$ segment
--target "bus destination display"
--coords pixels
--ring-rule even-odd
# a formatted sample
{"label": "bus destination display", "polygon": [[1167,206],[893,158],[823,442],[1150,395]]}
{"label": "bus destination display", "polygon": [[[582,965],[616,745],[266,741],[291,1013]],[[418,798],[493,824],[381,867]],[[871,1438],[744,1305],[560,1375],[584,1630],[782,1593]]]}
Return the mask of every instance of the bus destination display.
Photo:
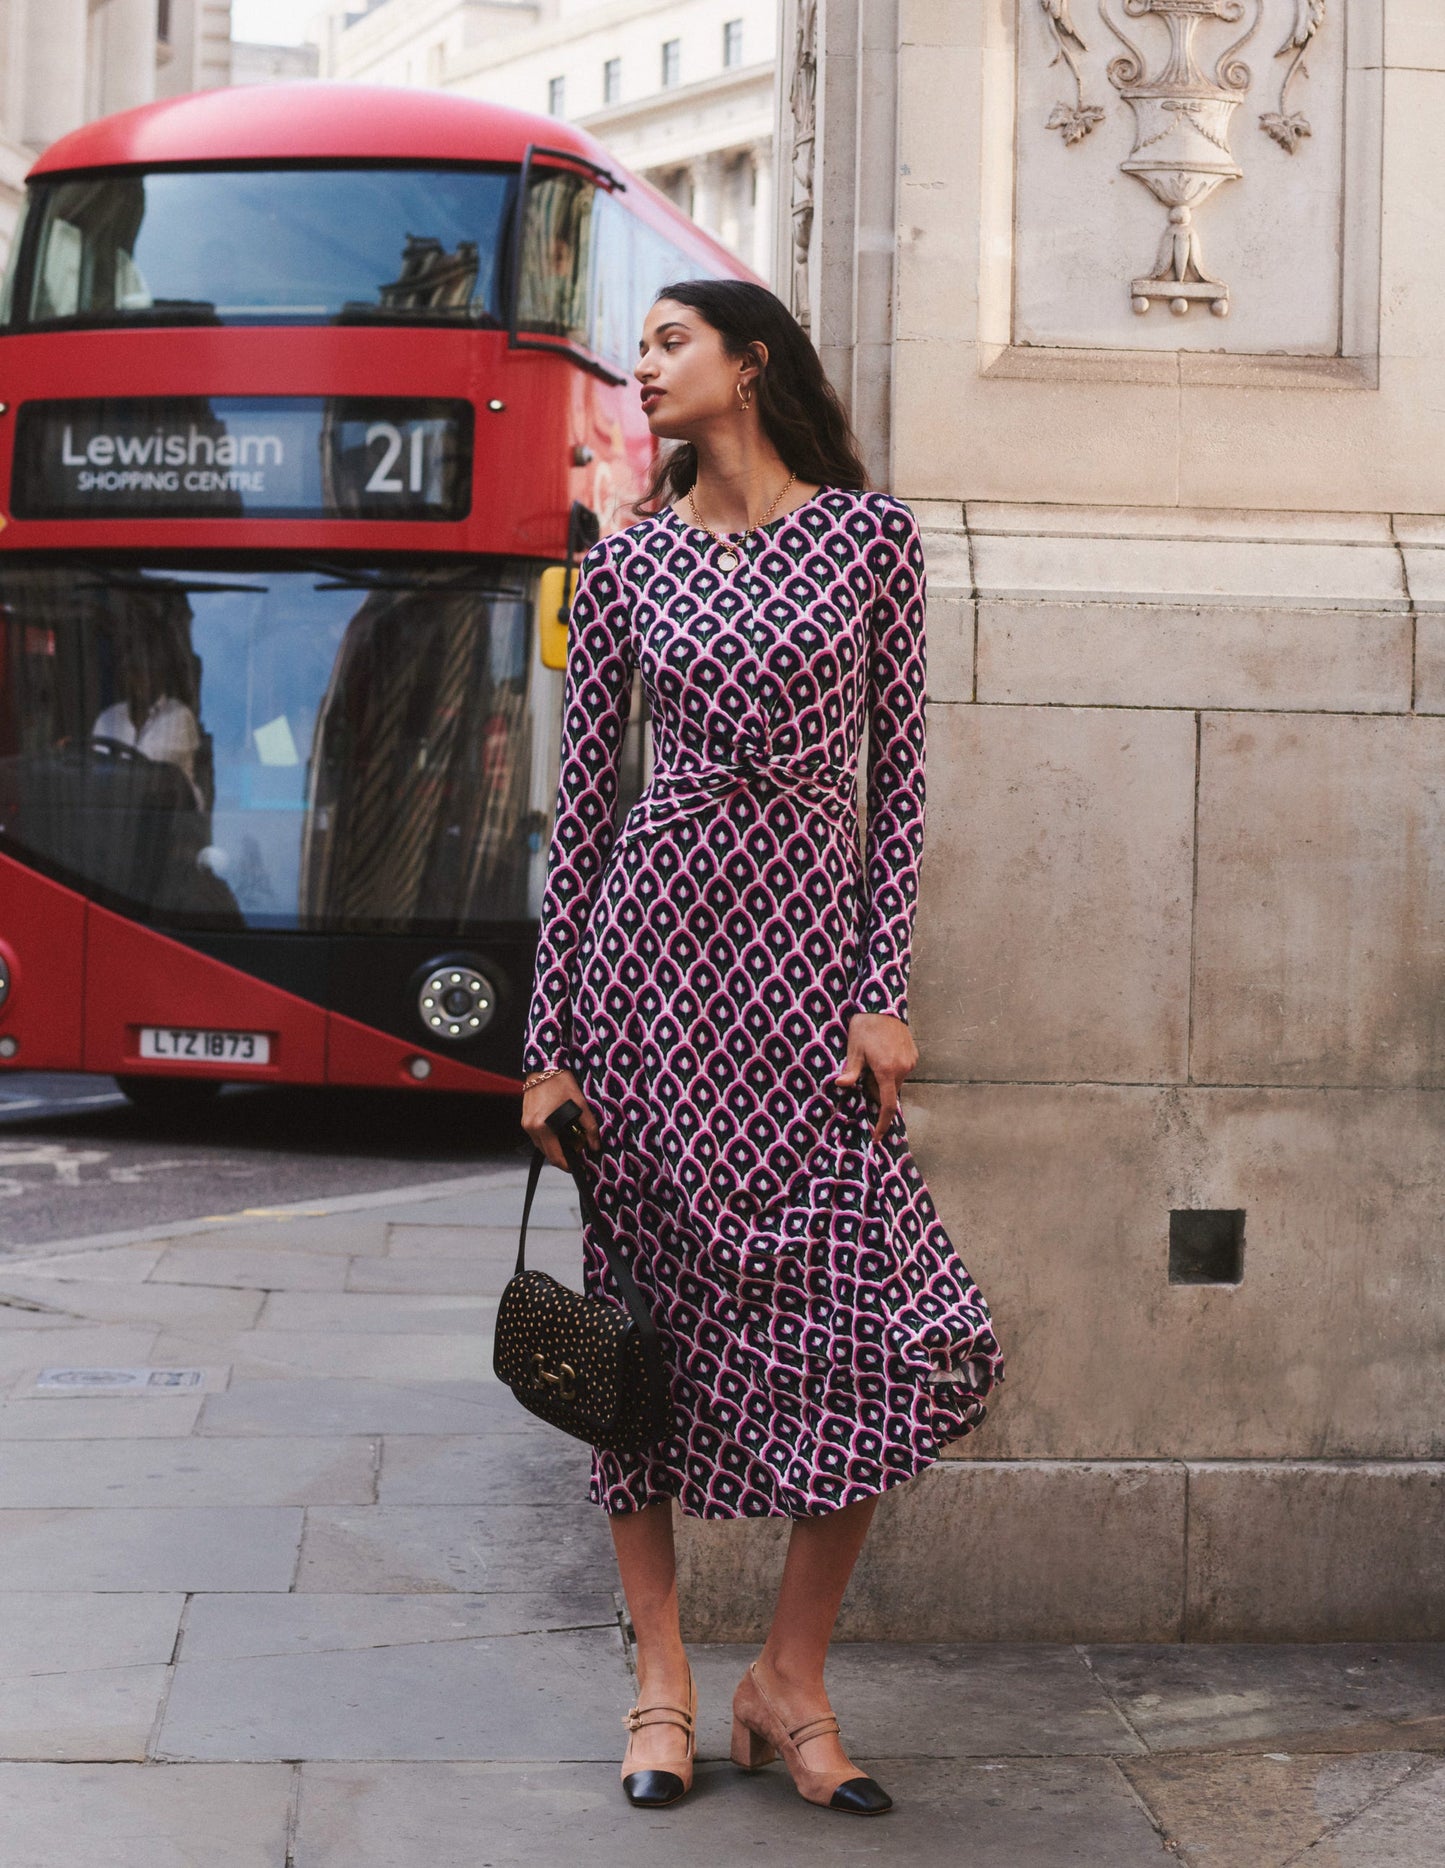
{"label": "bus destination display", "polygon": [[457,521],[470,509],[473,415],[471,404],[460,400],[373,398],[185,398],[30,401],[18,413],[11,510],[20,519],[181,518],[338,518]]}

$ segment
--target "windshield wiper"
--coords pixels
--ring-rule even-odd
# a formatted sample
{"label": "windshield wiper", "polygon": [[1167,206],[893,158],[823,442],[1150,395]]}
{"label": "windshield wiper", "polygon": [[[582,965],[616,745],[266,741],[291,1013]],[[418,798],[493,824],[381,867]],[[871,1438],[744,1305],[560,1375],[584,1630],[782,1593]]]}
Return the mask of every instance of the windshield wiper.
{"label": "windshield wiper", "polygon": [[76,568],[84,575],[89,575],[104,587],[118,589],[175,591],[187,595],[214,592],[269,594],[270,586],[227,582],[204,581],[144,572],[111,565],[80,564]]}
{"label": "windshield wiper", "polygon": [[361,566],[355,567],[312,560],[305,562],[304,568],[328,580],[313,586],[316,591],[364,590],[387,591],[408,591],[425,590],[441,594],[455,590],[494,598],[521,600],[525,595],[523,588],[501,586],[491,582],[472,582],[468,580],[484,575],[475,566],[433,567],[411,570],[399,567],[393,570]]}
{"label": "windshield wiper", "polygon": [[408,325],[445,324],[470,329],[502,329],[501,321],[490,313],[471,306],[398,308],[368,305],[363,303],[347,303],[333,315],[332,322],[339,325],[354,324]]}
{"label": "windshield wiper", "polygon": [[34,320],[15,328],[42,331],[81,329],[120,329],[161,325],[219,325],[221,320],[211,302],[188,300],[159,300],[146,307],[116,308]]}

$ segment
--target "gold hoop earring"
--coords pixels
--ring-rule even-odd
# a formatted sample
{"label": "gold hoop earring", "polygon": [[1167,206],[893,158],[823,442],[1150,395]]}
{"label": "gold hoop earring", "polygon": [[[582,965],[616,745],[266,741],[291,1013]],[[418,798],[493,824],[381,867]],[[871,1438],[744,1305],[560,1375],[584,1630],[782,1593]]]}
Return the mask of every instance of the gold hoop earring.
{"label": "gold hoop earring", "polygon": [[745,411],[751,408],[752,402],[752,395],[746,391],[745,385],[740,379],[736,385],[737,392],[741,408]]}

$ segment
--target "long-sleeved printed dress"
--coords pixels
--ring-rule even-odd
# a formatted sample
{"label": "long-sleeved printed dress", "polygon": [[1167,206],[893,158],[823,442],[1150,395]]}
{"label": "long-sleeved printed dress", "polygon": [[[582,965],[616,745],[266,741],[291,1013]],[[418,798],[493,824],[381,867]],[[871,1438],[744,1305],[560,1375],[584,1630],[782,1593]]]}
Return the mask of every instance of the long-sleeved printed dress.
{"label": "long-sleeved printed dress", "polygon": [[[909,1148],[902,1108],[876,1143],[872,1080],[837,1086],[855,1012],[905,1017],[925,815],[925,564],[912,512],[889,495],[829,488],[747,537],[733,570],[715,540],[668,508],[596,544],[584,558],[573,608],[564,689],[562,759],[523,1069],[565,1063],[597,1114],[604,1152],[586,1155],[599,1214],[653,1307],[672,1367],[673,1435],[647,1455],[594,1451],[589,1497],[615,1514],[673,1496],[696,1517],[814,1516],[891,1488],[932,1463],[941,1444],[976,1429],[1005,1367],[986,1301],[951,1244]],[[638,667],[652,712],[654,771],[619,828],[619,759]],[[617,1296],[598,1243],[583,1231],[585,1288]],[[860,848],[857,770],[868,721],[867,832]]]}

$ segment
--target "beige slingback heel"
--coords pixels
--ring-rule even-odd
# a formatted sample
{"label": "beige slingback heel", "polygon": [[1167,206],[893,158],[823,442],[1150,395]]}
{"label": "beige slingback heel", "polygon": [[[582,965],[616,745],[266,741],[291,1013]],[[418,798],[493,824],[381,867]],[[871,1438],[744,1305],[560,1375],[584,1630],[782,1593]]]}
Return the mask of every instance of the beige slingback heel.
{"label": "beige slingback heel", "polygon": [[803,1763],[800,1748],[812,1738],[839,1731],[839,1723],[832,1713],[809,1720],[789,1730],[759,1681],[753,1663],[734,1695],[731,1754],[733,1762],[748,1772],[761,1768],[781,1754],[799,1792],[807,1801],[848,1813],[869,1815],[882,1813],[892,1807],[892,1798],[872,1777],[860,1774],[849,1777],[815,1770]]}
{"label": "beige slingback heel", "polygon": [[696,1685],[689,1668],[689,1703],[686,1709],[662,1704],[634,1705],[622,1718],[630,1734],[647,1725],[668,1724],[680,1726],[687,1735],[686,1750],[677,1770],[650,1767],[629,1771],[627,1762],[633,1748],[630,1736],[621,1769],[623,1788],[630,1802],[637,1807],[659,1807],[678,1801],[692,1786],[695,1745]]}

